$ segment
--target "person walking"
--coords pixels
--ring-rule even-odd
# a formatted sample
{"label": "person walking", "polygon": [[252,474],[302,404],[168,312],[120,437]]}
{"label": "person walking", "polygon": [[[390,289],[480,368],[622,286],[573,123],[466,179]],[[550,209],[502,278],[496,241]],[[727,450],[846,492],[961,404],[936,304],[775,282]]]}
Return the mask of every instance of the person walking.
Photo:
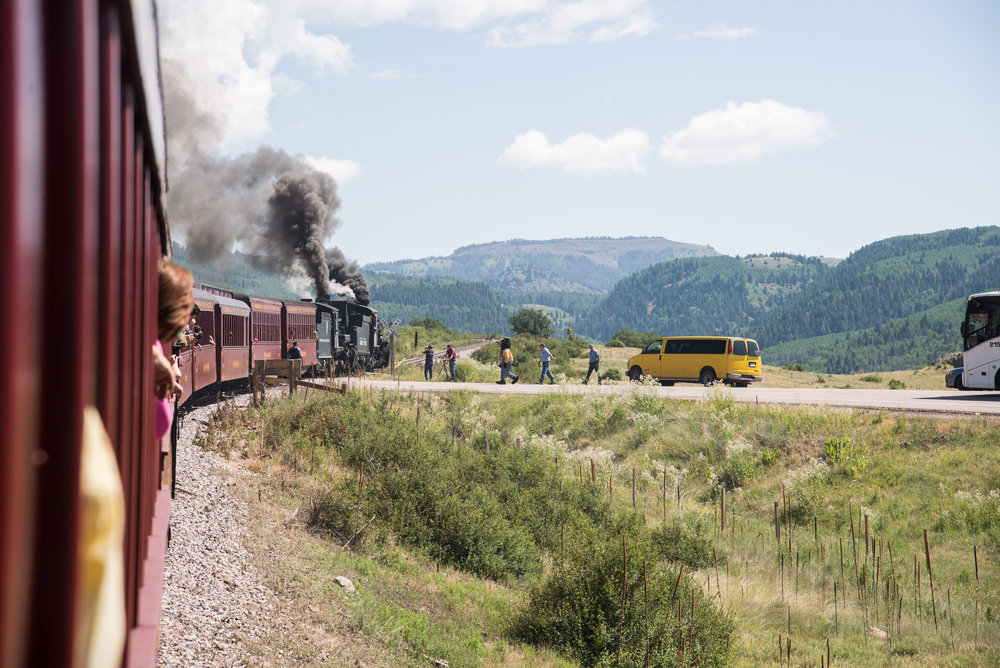
{"label": "person walking", "polygon": [[506,384],[506,377],[512,378],[511,384],[516,384],[520,378],[512,372],[513,357],[510,350],[511,344],[510,339],[505,337],[500,342],[500,357],[499,362],[501,370],[501,378],[496,384]]}
{"label": "person walking", "polygon": [[457,353],[454,347],[450,344],[448,344],[446,349],[445,356],[452,381],[456,381],[456,375],[455,371],[457,358]]}
{"label": "person walking", "polygon": [[424,350],[425,362],[424,368],[425,380],[433,380],[434,349],[432,345],[428,345]]}
{"label": "person walking", "polygon": [[597,377],[597,384],[601,386],[601,378],[599,368],[599,361],[600,357],[599,353],[591,343],[589,351],[589,366],[586,378],[583,382],[583,384],[588,384],[590,378],[592,373],[596,371]]}
{"label": "person walking", "polygon": [[554,378],[550,370],[550,363],[554,358],[552,354],[549,350],[543,343],[539,343],[539,357],[541,364],[541,375],[538,384],[542,384],[547,375],[551,384],[554,384]]}

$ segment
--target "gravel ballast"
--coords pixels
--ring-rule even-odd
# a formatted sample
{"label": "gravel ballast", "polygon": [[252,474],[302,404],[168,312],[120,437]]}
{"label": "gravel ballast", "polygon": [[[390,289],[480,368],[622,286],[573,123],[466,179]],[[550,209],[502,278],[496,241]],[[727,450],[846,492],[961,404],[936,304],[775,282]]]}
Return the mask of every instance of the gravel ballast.
{"label": "gravel ballast", "polygon": [[[249,515],[248,505],[235,492],[236,478],[249,474],[219,456],[194,445],[195,437],[208,421],[214,406],[206,406],[195,410],[182,419],[179,431],[175,495],[171,515],[171,537],[165,564],[163,600],[161,605],[159,665],[184,667],[199,666],[287,665],[278,649],[275,656],[257,656],[266,644],[266,637],[292,625],[276,593],[266,586],[243,543]],[[245,405],[249,397],[235,399]]]}

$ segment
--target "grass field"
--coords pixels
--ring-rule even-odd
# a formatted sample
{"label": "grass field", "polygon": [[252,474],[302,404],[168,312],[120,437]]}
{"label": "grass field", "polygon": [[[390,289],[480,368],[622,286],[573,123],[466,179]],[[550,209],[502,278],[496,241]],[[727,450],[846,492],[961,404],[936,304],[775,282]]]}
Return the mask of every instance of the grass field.
{"label": "grass field", "polygon": [[[780,660],[794,665],[825,666],[827,650],[833,665],[993,666],[1000,664],[1000,425],[980,419],[934,420],[883,413],[737,405],[722,391],[702,403],[671,402],[635,385],[623,396],[484,397],[468,393],[406,397],[368,392],[275,400],[258,409],[223,408],[205,434],[202,445],[227,453],[256,475],[245,482],[246,497],[274,522],[254,529],[252,543],[275,588],[294,600],[313,627],[330,628],[369,648],[380,664],[519,665],[616,665],[619,642],[623,665],[644,665],[646,648],[660,642],[651,665],[778,665]],[[348,596],[332,583],[336,574],[352,577],[359,591]],[[662,634],[642,635],[644,613]],[[599,611],[581,623],[576,609]],[[649,608],[641,593],[648,581]],[[308,647],[297,652],[308,664]]]}

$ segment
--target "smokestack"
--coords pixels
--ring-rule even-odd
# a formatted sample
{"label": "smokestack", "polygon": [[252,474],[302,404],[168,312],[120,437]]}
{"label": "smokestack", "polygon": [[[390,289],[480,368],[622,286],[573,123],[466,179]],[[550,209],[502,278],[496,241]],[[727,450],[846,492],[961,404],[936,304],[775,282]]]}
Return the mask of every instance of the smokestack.
{"label": "smokestack", "polygon": [[343,286],[352,293],[358,303],[368,306],[370,294],[367,283],[356,262],[347,258],[339,248],[334,247],[326,251],[326,263],[329,269],[329,278],[338,285]]}

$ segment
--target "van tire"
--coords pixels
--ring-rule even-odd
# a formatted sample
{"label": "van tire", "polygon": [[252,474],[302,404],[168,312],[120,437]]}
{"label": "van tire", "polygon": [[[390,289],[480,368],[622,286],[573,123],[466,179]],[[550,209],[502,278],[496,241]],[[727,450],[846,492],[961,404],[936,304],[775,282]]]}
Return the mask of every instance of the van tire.
{"label": "van tire", "polygon": [[633,366],[628,372],[629,379],[633,382],[640,382],[642,375],[642,369],[637,366]]}
{"label": "van tire", "polygon": [[660,380],[659,382],[661,386],[668,387],[672,386],[674,385],[674,381],[664,380]]}
{"label": "van tire", "polygon": [[733,383],[734,387],[741,388],[745,388],[749,386],[749,382],[745,381],[737,381]]}
{"label": "van tire", "polygon": [[714,371],[710,368],[706,368],[701,371],[699,377],[699,381],[703,386],[709,387],[713,385],[716,379]]}

